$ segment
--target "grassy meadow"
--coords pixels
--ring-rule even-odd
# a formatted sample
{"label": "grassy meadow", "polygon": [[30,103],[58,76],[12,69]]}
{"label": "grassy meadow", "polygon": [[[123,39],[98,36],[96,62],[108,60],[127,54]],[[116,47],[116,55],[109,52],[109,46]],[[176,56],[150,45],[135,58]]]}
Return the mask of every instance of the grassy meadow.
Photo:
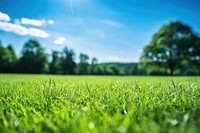
{"label": "grassy meadow", "polygon": [[132,132],[149,132],[153,133],[160,132],[170,132],[174,133],[181,132],[187,132],[191,133],[200,131],[200,77],[165,77],[129,76],[67,76],[33,75],[0,74],[0,133],[19,132],[47,132],[49,133],[53,132],[92,133],[106,133],[117,132],[121,133]]}

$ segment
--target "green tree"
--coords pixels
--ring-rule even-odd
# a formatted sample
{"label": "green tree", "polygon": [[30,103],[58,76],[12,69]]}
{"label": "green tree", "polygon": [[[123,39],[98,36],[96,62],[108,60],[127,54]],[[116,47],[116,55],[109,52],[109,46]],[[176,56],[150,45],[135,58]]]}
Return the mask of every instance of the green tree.
{"label": "green tree", "polygon": [[82,74],[81,75],[85,74],[89,74],[88,69],[89,65],[88,60],[89,62],[89,56],[86,54],[81,53],[79,57],[80,63],[79,61],[78,68],[78,74]]}
{"label": "green tree", "polygon": [[[140,65],[147,69],[148,72],[166,73],[169,71],[170,75],[173,75],[175,71],[180,71],[183,67],[187,68],[187,72],[191,68],[189,67],[194,66],[195,70],[198,70],[200,67],[200,39],[197,35],[193,33],[192,29],[188,26],[177,21],[175,22],[170,22],[169,24],[165,25],[154,35],[152,40],[149,45],[148,45],[144,48],[143,53],[140,59]],[[183,74],[183,70],[181,73]]]}
{"label": "green tree", "polygon": [[66,46],[63,50],[62,63],[62,68],[63,74],[74,74],[75,72],[76,63],[75,60],[75,53],[72,49],[68,50],[68,49]]}
{"label": "green tree", "polygon": [[53,51],[52,54],[52,60],[49,65],[49,73],[54,74],[61,74],[62,72],[62,65],[61,67],[62,63],[61,65],[62,58],[61,57],[61,53],[57,51]]}
{"label": "green tree", "polygon": [[1,41],[0,43],[0,72],[11,73],[9,72],[14,72],[15,68],[15,64],[17,59],[16,56],[16,55],[12,46],[10,44],[7,48],[2,46]]}
{"label": "green tree", "polygon": [[13,47],[10,43],[7,48],[9,50],[10,54],[11,62],[9,66],[10,72],[16,72],[16,69],[17,57]]}
{"label": "green tree", "polygon": [[89,69],[90,73],[90,74],[94,75],[98,74],[98,64],[97,66],[98,61],[97,58],[93,57],[92,60],[91,64],[89,68],[90,70]]}
{"label": "green tree", "polygon": [[19,61],[18,67],[19,67],[20,72],[25,73],[46,73],[48,70],[48,61],[47,56],[44,50],[41,46],[39,42],[36,40],[28,40],[23,47],[22,51],[22,55]]}

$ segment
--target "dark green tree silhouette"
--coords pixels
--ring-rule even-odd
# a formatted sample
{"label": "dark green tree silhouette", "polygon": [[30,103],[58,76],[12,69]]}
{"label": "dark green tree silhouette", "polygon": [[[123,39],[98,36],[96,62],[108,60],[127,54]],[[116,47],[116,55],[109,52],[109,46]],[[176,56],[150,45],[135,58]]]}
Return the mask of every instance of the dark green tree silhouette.
{"label": "dark green tree silhouette", "polygon": [[0,43],[0,72],[8,73],[9,72],[14,72],[15,66],[15,64],[17,60],[17,58],[13,48],[12,45],[8,45],[8,46],[7,48],[2,46],[1,41]]}
{"label": "dark green tree silhouette", "polygon": [[7,48],[10,52],[11,56],[11,62],[9,66],[8,65],[9,71],[10,72],[15,72],[16,70],[17,57],[13,47],[10,43]]}
{"label": "dark green tree silhouette", "polygon": [[28,40],[23,47],[22,51],[22,55],[19,61],[18,67],[19,67],[20,72],[25,73],[46,73],[48,70],[48,61],[47,56],[44,50],[41,46],[39,42],[36,40]]}
{"label": "dark green tree silhouette", "polygon": [[63,50],[62,61],[62,68],[63,74],[74,74],[75,72],[76,63],[75,62],[75,52],[71,49],[69,50],[66,46]]}
{"label": "dark green tree silhouette", "polygon": [[52,60],[49,64],[49,73],[52,74],[62,74],[62,65],[61,67],[62,63],[61,65],[62,62],[61,53],[57,51],[53,51],[52,54]]}
{"label": "dark green tree silhouette", "polygon": [[200,68],[200,39],[198,35],[194,34],[190,27],[177,21],[175,22],[170,22],[169,24],[165,25],[154,35],[152,40],[149,45],[148,45],[144,48],[143,53],[140,59],[140,65],[147,69],[147,71],[155,72],[160,72],[165,73],[169,72],[171,76],[172,75],[173,75],[175,71],[180,71],[183,75],[183,71],[181,71],[181,68],[187,68],[187,72],[186,73],[190,71],[190,68],[197,70]]}
{"label": "dark green tree silhouette", "polygon": [[90,63],[89,70],[90,72],[89,73],[93,75],[99,74],[98,73],[98,64],[97,66],[98,61],[97,58],[93,57],[92,60],[91,65]]}
{"label": "dark green tree silhouette", "polygon": [[89,60],[89,56],[86,54],[81,53],[79,57],[80,63],[79,61],[78,68],[78,74],[84,75],[82,74],[88,74],[89,72],[88,73],[89,62],[88,64]]}

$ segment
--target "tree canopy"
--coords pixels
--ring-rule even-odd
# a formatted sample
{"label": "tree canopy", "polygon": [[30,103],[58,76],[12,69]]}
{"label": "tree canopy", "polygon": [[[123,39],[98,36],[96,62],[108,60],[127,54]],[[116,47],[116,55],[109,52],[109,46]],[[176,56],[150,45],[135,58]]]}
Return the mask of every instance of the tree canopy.
{"label": "tree canopy", "polygon": [[62,65],[62,70],[63,74],[75,74],[75,69],[76,65],[75,60],[75,51],[74,53],[73,49],[68,49],[66,46],[63,50],[62,62],[61,67]]}
{"label": "tree canopy", "polygon": [[0,41],[0,72],[14,72],[16,60],[17,60],[15,52],[12,46],[10,45],[7,46],[9,47],[3,47]]}
{"label": "tree canopy", "polygon": [[19,61],[18,67],[20,72],[25,73],[44,73],[48,71],[48,61],[47,56],[40,44],[37,40],[28,40],[25,44],[22,50],[22,55]]}
{"label": "tree canopy", "polygon": [[169,24],[163,26],[153,37],[151,42],[144,48],[143,53],[140,59],[141,63],[141,66],[146,68],[149,73],[169,73],[173,75],[175,71],[181,73],[185,74],[194,73],[200,73],[196,71],[200,68],[200,39],[198,35],[194,33],[190,27],[178,21],[174,22],[170,22]]}

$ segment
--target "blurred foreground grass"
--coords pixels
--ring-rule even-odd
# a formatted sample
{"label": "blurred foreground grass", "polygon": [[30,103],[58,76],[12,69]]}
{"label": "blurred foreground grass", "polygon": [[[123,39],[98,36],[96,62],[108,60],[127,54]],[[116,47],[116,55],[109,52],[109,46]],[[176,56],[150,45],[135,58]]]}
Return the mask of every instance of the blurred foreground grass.
{"label": "blurred foreground grass", "polygon": [[119,76],[64,76],[39,75],[28,75],[0,74],[0,133],[15,132],[71,132],[78,133],[92,132],[90,133],[100,132],[104,133],[109,132],[175,132],[196,132],[200,131],[200,77],[147,77],[137,76],[133,77]]}

